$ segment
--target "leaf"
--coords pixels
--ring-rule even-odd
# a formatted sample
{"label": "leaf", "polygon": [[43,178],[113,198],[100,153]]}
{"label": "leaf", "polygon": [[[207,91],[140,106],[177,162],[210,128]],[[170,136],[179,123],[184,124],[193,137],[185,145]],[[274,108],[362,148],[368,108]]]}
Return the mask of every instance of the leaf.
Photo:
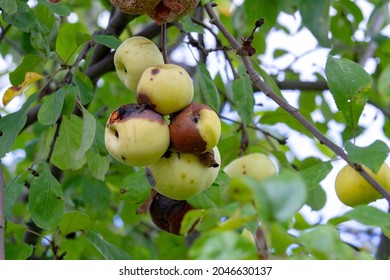
{"label": "leaf", "polygon": [[74,157],[76,161],[81,160],[92,145],[94,141],[95,137],[96,127],[96,120],[94,116],[84,107],[82,107],[83,117],[83,126],[81,143],[79,148],[76,152],[74,156]]}
{"label": "leaf", "polygon": [[69,117],[70,117],[75,108],[77,93],[78,95],[78,87],[77,87],[73,85],[66,85],[66,94],[64,100],[62,111],[62,115],[63,114]]}
{"label": "leaf", "polygon": [[233,88],[233,96],[234,106],[236,109],[238,114],[245,125],[248,125],[252,123],[254,114],[254,110],[255,100],[251,81],[248,75],[241,75],[238,79],[234,80],[232,90]]}
{"label": "leaf", "polygon": [[370,76],[359,64],[347,59],[339,59],[329,56],[326,64],[325,71],[328,85],[338,108],[342,112],[347,123],[352,129],[356,128],[361,114],[368,99],[368,92],[371,87],[372,80]]}
{"label": "leaf", "polygon": [[5,185],[4,194],[4,217],[6,222],[9,218],[11,214],[12,210],[12,208],[14,204],[20,196],[23,190],[25,181],[24,177],[19,175],[19,176],[14,177],[10,182]]}
{"label": "leaf", "polygon": [[106,260],[130,260],[132,259],[126,252],[114,245],[106,241],[99,235],[95,232],[91,231],[86,235],[86,238],[102,255]]}
{"label": "leaf", "polygon": [[95,34],[93,35],[92,36],[93,40],[99,44],[103,45],[112,49],[116,49],[121,45],[122,41],[118,38],[116,36],[110,35],[99,35]]}
{"label": "leaf", "polygon": [[[26,2],[20,1],[12,1],[16,4],[17,8],[17,12],[13,13],[14,9],[14,5],[9,6],[10,11],[11,9],[12,14],[3,13],[3,20],[9,24],[15,27],[19,28],[23,31],[27,33],[29,33],[31,29],[31,27],[35,25],[37,20],[36,16],[33,9],[30,8]],[[8,0],[4,0],[2,1],[6,1]]]}
{"label": "leaf", "polygon": [[55,145],[51,160],[53,164],[62,170],[75,170],[79,169],[84,165],[86,161],[85,157],[75,162],[75,155],[79,148],[81,144],[82,134],[82,120],[78,117],[74,115],[69,116],[71,117],[63,117],[62,120],[59,135]]}
{"label": "leaf", "polygon": [[278,254],[284,254],[289,246],[292,244],[297,242],[296,238],[292,235],[287,232],[287,231],[280,223],[272,222],[269,226],[268,228],[269,232],[270,242],[272,249]]}
{"label": "leaf", "polygon": [[90,149],[87,153],[87,164],[90,171],[95,178],[104,181],[105,177],[105,175],[109,169],[110,163],[110,157],[105,155],[101,155],[91,150]]}
{"label": "leaf", "polygon": [[86,208],[91,218],[97,218],[101,219],[106,217],[107,213],[107,209],[109,208],[111,194],[105,183],[92,177],[85,177],[83,181],[81,188],[81,197]]}
{"label": "leaf", "polygon": [[194,207],[197,208],[216,208],[220,206],[221,204],[221,187],[217,185],[213,185],[204,191],[188,199],[188,203]]}
{"label": "leaf", "polygon": [[62,1],[55,3],[50,2],[47,0],[38,0],[38,3],[42,5],[44,5],[48,7],[55,13],[60,16],[66,17],[69,16],[72,11],[71,4],[66,1]]}
{"label": "leaf", "polygon": [[49,164],[44,162],[39,165],[38,173],[39,171],[39,177],[33,179],[30,186],[28,206],[32,219],[37,226],[44,229],[51,230],[57,226],[61,219],[64,212],[64,199],[62,191],[62,187],[55,177],[51,174]]}
{"label": "leaf", "polygon": [[380,74],[380,75],[377,82],[378,82],[377,86],[378,90],[378,93],[388,100],[390,99],[390,64],[386,66]]}
{"label": "leaf", "polygon": [[22,63],[18,66],[17,66],[15,70],[10,73],[9,76],[10,81],[13,86],[17,86],[21,84],[25,81],[26,74],[29,72],[42,72],[44,64],[44,61],[42,57],[38,55],[34,54],[28,54],[23,57]]}
{"label": "leaf", "polygon": [[24,80],[20,85],[16,86],[12,86],[5,91],[7,92],[4,93],[2,101],[4,106],[5,106],[15,97],[19,95],[30,85],[37,81],[38,81],[44,77],[39,74],[34,72],[28,72],[25,74],[25,78]]}
{"label": "leaf", "polygon": [[42,105],[38,113],[38,121],[43,125],[52,125],[56,123],[60,115],[63,108],[64,101],[69,87],[71,87],[72,86],[65,85],[59,89],[55,92],[49,95],[44,97],[42,100]]}
{"label": "leaf", "polygon": [[306,250],[311,254],[318,259],[327,260],[339,260],[356,259],[355,250],[351,247],[341,241],[338,234],[337,230],[333,227],[329,225],[320,225],[310,230],[303,232],[298,240],[307,246]]}
{"label": "leaf", "polygon": [[330,2],[329,0],[315,1],[308,1],[302,0],[299,5],[299,10],[302,17],[302,22],[311,32],[316,38],[321,46],[329,48],[331,47],[330,40],[328,36],[329,32],[329,16]]}
{"label": "leaf", "polygon": [[16,137],[23,128],[26,122],[27,118],[27,113],[32,103],[36,101],[39,95],[35,94],[30,96],[19,111],[9,114],[4,117],[0,118],[0,158],[4,157],[5,154],[10,151],[14,143]]}
{"label": "leaf", "polygon": [[69,235],[68,234],[82,230],[88,229],[91,223],[91,220],[89,216],[85,213],[78,211],[71,211],[64,214],[59,224],[59,228],[63,236]]}
{"label": "leaf", "polygon": [[32,244],[20,243],[8,243],[8,241],[5,245],[5,259],[8,260],[25,260],[32,255],[34,247]]}
{"label": "leaf", "polygon": [[369,226],[386,227],[390,226],[390,214],[383,211],[375,207],[367,205],[360,205],[345,213],[345,214],[342,216],[359,222],[362,224]]}
{"label": "leaf", "polygon": [[182,25],[185,32],[187,33],[196,32],[194,33],[204,34],[205,32],[203,28],[199,25],[195,23],[191,20],[191,16],[189,15],[188,15],[182,18]]}
{"label": "leaf", "polygon": [[94,87],[91,81],[87,75],[80,71],[77,71],[75,75],[74,76],[74,82],[79,89],[80,97],[80,102],[84,105],[90,103],[93,97],[93,93]]}
{"label": "leaf", "polygon": [[346,142],[345,147],[349,157],[350,161],[362,164],[366,166],[370,169],[375,173],[377,173],[389,154],[390,150],[386,143],[380,140],[375,140],[373,143],[366,147],[359,147],[355,145],[350,142]]}
{"label": "leaf", "polygon": [[122,189],[124,191],[121,197],[123,199],[125,199],[135,204],[141,204],[149,197],[151,188],[149,183],[146,177],[144,170],[140,171],[127,176],[123,179],[121,183]]}
{"label": "leaf", "polygon": [[219,109],[220,103],[219,97],[219,94],[216,86],[205,64],[201,63],[198,63],[196,69],[196,76],[195,80],[196,82],[195,84],[201,97],[205,100],[205,103],[218,113]]}
{"label": "leaf", "polygon": [[17,11],[17,2],[14,0],[0,0],[0,8],[7,14],[11,15],[16,13]]}
{"label": "leaf", "polygon": [[206,260],[232,260],[255,259],[257,254],[256,253],[256,249],[254,243],[250,241],[246,238],[238,233],[233,231],[225,231],[223,232],[210,232],[200,236],[194,243],[191,247],[189,251],[189,256],[191,259]]}

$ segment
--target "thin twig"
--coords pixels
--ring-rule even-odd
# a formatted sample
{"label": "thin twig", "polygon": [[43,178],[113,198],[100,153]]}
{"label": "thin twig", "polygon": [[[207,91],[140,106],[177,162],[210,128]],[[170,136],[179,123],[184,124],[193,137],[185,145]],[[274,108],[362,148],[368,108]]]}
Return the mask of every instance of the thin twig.
{"label": "thin twig", "polygon": [[161,38],[160,46],[164,61],[165,64],[167,64],[169,63],[169,59],[167,49],[167,27],[166,23],[165,23],[161,25],[161,33],[160,40]]}
{"label": "thin twig", "polygon": [[[261,78],[254,68],[250,60],[247,56],[241,56],[242,60],[246,68],[248,74],[254,86],[261,90],[265,95],[271,99],[283,109],[289,113],[295,118],[316,138],[324,145],[331,149],[336,154],[339,156],[357,171],[390,203],[390,194],[371,176],[362,168],[362,165],[351,162],[342,147],[339,146],[330,140],[324,135],[309,121],[300,113],[298,109],[288,103],[271,89]],[[226,28],[215,13],[213,9],[214,3],[209,3],[204,7],[210,18],[210,22],[216,26],[229,42],[233,48],[237,51],[241,48],[240,44]]]}
{"label": "thin twig", "polygon": [[56,129],[51,143],[50,146],[49,152],[48,156],[46,160],[49,164],[51,160],[51,159],[55,146],[56,142],[58,138],[61,125],[62,121],[62,117],[60,117],[57,121],[56,125]]}

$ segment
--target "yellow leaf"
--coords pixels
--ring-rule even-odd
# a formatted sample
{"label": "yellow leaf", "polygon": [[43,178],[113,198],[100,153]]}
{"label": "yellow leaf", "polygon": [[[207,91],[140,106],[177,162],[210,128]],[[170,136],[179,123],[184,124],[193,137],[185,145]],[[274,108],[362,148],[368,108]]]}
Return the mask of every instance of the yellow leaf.
{"label": "yellow leaf", "polygon": [[12,86],[8,88],[3,97],[2,101],[4,106],[5,106],[16,96],[20,95],[24,90],[27,87],[33,83],[43,78],[43,76],[37,73],[33,72],[27,72],[25,75],[25,79],[20,85],[16,86]]}

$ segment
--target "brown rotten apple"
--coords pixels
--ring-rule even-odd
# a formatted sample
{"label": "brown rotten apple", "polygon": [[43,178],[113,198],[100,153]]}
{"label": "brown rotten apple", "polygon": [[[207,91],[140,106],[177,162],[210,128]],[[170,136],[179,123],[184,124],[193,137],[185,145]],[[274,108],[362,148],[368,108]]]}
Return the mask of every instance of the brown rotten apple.
{"label": "brown rotten apple", "polygon": [[105,144],[108,151],[115,159],[130,166],[146,166],[158,160],[167,150],[170,142],[168,125],[165,120],[161,115],[138,104],[127,104],[120,107],[112,113],[107,123],[105,131]]}
{"label": "brown rotten apple", "polygon": [[221,134],[221,125],[220,120],[216,112],[214,111],[207,105],[198,103],[192,103],[176,114],[172,115],[169,127],[170,133],[171,145],[180,152],[200,154],[210,150],[217,145]]}
{"label": "brown rotten apple", "polygon": [[199,155],[183,153],[181,153],[173,149],[168,150],[168,152],[156,162],[147,166],[147,169],[151,178],[149,180],[153,182],[154,187],[157,192],[171,199],[180,200],[186,200],[208,188],[212,185],[216,178],[220,169],[221,160],[219,151],[217,147],[215,147],[210,151],[215,161],[213,164],[205,164]]}
{"label": "brown rotten apple", "polygon": [[163,115],[168,115],[182,109],[192,102],[194,90],[192,80],[186,70],[179,66],[174,64],[164,64],[148,67],[142,74],[139,80],[137,88],[137,102],[140,104],[146,104],[157,112]]}
{"label": "brown rotten apple", "polygon": [[160,194],[156,193],[153,197],[149,210],[153,223],[162,230],[178,235],[180,234],[181,223],[185,214],[194,208],[184,200],[174,200]]}

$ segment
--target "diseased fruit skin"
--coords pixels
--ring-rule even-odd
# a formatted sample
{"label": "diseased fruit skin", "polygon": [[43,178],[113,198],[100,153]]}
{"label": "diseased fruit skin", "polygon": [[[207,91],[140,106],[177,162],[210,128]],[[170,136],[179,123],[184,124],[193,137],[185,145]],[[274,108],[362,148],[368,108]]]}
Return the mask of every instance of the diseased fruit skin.
{"label": "diseased fruit skin", "polygon": [[213,151],[215,160],[218,164],[212,165],[215,167],[210,167],[201,162],[198,155],[192,154],[181,153],[172,149],[164,156],[156,162],[147,166],[148,171],[153,178],[155,184],[154,189],[159,193],[172,199],[179,200],[186,200],[210,187],[215,180],[220,169],[221,159],[219,151],[217,147],[213,147]]}
{"label": "diseased fruit skin", "polygon": [[125,40],[117,49],[114,55],[114,62],[117,74],[119,78],[127,88],[135,92],[137,87],[138,82],[144,70],[151,66],[164,64],[163,56],[157,46],[150,40],[141,36],[135,36]]}
{"label": "diseased fruit skin", "polygon": [[129,14],[143,14],[147,12],[147,11],[154,10],[161,0],[112,0],[112,4],[122,11],[123,12]]}
{"label": "diseased fruit skin", "polygon": [[155,112],[137,104],[127,104],[120,107],[112,113],[106,125],[105,132],[105,144],[108,151],[116,160],[130,166],[145,166],[158,160],[167,150],[169,146],[169,130],[168,125],[163,117],[159,114]]}
{"label": "diseased fruit skin", "polygon": [[[335,180],[335,188],[336,194],[342,203],[348,206],[353,207],[362,204],[367,204],[379,199],[383,196],[373,188],[354,168],[349,165],[345,165],[338,173]],[[379,170],[377,174],[373,173],[371,170],[364,166],[363,167],[372,177],[388,191],[390,191],[390,169],[388,165],[384,163]]]}
{"label": "diseased fruit skin", "polygon": [[157,65],[149,67],[142,73],[138,83],[136,96],[138,104],[146,104],[155,111],[163,115],[167,115],[181,110],[189,104],[191,103],[193,97],[194,91],[192,80],[186,70],[179,66],[174,64],[165,64],[161,65]]}
{"label": "diseased fruit skin", "polygon": [[232,161],[222,170],[230,176],[228,177],[249,176],[259,180],[263,180],[269,177],[273,176],[277,174],[277,169],[275,165],[269,157],[264,154],[260,153],[253,153],[238,158]]}
{"label": "diseased fruit skin", "polygon": [[174,200],[167,197],[158,193],[156,193],[152,199],[152,201],[149,210],[153,223],[158,227],[163,230],[172,233],[176,235],[180,235],[181,223],[185,214],[190,210],[195,209],[184,200]]}
{"label": "diseased fruit skin", "polygon": [[181,111],[172,115],[171,120],[169,125],[171,141],[171,145],[177,150],[184,153],[191,153],[200,154],[210,150],[217,145],[221,134],[221,125],[220,120],[216,112],[214,111],[207,105],[198,103],[192,103]]}

